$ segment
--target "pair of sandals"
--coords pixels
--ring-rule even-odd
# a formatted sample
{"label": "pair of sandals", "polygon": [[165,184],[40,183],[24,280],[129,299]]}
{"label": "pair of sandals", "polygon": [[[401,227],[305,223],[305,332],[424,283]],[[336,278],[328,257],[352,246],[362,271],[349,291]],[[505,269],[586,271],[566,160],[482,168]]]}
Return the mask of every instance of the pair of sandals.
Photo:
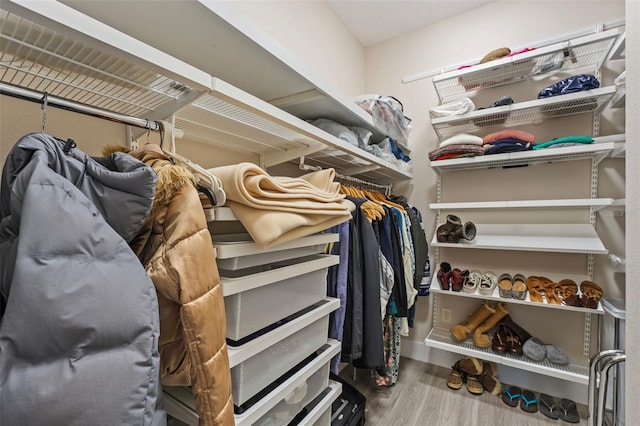
{"label": "pair of sandals", "polygon": [[483,273],[477,270],[474,270],[470,272],[468,277],[463,286],[463,292],[468,293],[475,293],[477,289],[478,293],[485,296],[491,296],[498,282],[497,277],[492,271],[487,271]]}
{"label": "pair of sandals", "polygon": [[564,398],[557,401],[552,396],[545,394],[540,394],[538,399],[533,392],[528,390],[522,389],[516,386],[509,386],[503,393],[501,398],[503,402],[511,407],[515,407],[519,404],[522,410],[529,413],[535,413],[539,410],[543,415],[555,420],[560,419],[566,422],[573,423],[579,423],[580,419],[575,401]]}
{"label": "pair of sandals", "polygon": [[526,278],[521,274],[516,274],[512,276],[508,273],[502,273],[499,278],[499,295],[503,298],[512,298],[518,300],[524,300],[527,292]]}
{"label": "pair of sandals", "polygon": [[556,283],[545,277],[532,276],[527,278],[527,285],[530,295],[531,302],[543,303],[543,299],[546,299],[547,303],[552,304],[564,305],[597,309],[600,300],[603,295],[601,287],[594,282],[585,280],[580,285],[580,294],[578,294],[578,285],[572,279],[564,279]]}

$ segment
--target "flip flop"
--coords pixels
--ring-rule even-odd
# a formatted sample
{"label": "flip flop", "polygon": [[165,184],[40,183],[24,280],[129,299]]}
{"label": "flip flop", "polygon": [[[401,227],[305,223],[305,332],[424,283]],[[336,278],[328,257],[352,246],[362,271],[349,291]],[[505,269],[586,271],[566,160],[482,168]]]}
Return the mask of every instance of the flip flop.
{"label": "flip flop", "polygon": [[549,395],[545,394],[540,394],[539,399],[539,404],[538,404],[540,412],[544,415],[552,419],[559,419],[561,414],[561,409],[556,403],[553,397]]}
{"label": "flip flop", "polygon": [[538,407],[537,400],[534,393],[528,390],[523,390],[521,395],[520,408],[524,411],[530,413],[535,413],[538,411]]}
{"label": "flip flop", "polygon": [[521,395],[521,389],[515,386],[511,386],[505,390],[502,394],[502,401],[506,404],[512,407],[516,407],[520,401]]}
{"label": "flip flop", "polygon": [[579,423],[580,419],[577,409],[576,403],[571,400],[567,399],[561,399],[560,404],[561,402],[561,407],[560,418],[564,421],[571,423]]}

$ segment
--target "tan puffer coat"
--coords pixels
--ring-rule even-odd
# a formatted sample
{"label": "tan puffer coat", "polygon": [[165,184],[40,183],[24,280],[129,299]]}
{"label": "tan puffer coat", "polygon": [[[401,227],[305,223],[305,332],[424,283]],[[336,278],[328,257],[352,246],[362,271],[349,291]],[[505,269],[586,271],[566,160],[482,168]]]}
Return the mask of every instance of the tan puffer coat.
{"label": "tan puffer coat", "polygon": [[186,168],[174,164],[162,151],[159,146],[149,144],[130,154],[153,168],[158,176],[156,192],[153,208],[146,224],[131,245],[145,267],[155,286],[158,294],[160,325],[159,347],[163,385],[176,386],[192,386],[197,411],[200,418],[200,425],[234,425],[230,374],[226,340],[226,320],[222,292],[211,238],[192,175]]}

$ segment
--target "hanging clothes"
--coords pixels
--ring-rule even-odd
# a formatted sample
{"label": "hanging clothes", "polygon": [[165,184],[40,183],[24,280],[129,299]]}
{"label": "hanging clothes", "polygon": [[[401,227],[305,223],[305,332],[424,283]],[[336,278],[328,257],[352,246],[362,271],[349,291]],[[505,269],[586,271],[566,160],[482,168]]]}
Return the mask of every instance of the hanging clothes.
{"label": "hanging clothes", "polygon": [[127,245],[143,226],[150,210],[155,190],[156,176],[151,168],[125,154],[117,153],[105,158],[91,158],[75,147],[73,141],[64,141],[49,135],[33,133],[21,138],[10,151],[4,166],[0,188],[0,369],[0,422],[3,426],[116,424],[121,425],[166,425],[166,414],[162,408],[158,348],[159,326],[156,292],[142,265]]}
{"label": "hanging clothes", "polygon": [[380,319],[380,273],[377,259],[378,251],[378,244],[371,224],[360,207],[366,200],[352,197],[346,197],[356,205],[350,224],[348,286],[348,300],[345,321],[344,333],[350,337],[351,345],[342,351],[343,359],[351,362],[358,368],[375,368],[384,366],[382,325]]}
{"label": "hanging clothes", "polygon": [[148,144],[139,149],[128,153],[153,168],[158,175],[157,189],[152,210],[148,220],[131,245],[156,287],[160,309],[161,334],[159,347],[161,359],[162,384],[174,386],[191,386],[200,425],[234,425],[230,371],[225,337],[226,321],[224,302],[211,238],[193,176],[185,167],[174,164],[158,145]]}
{"label": "hanging clothes", "polygon": [[[342,342],[346,308],[347,302],[347,279],[349,259],[349,244],[350,238],[348,221],[324,231],[330,233],[339,233],[339,241],[333,244],[331,248],[330,254],[339,255],[339,263],[328,268],[327,275],[327,296],[340,299],[340,307],[329,315],[329,337]],[[340,361],[340,354],[338,354],[331,360],[331,371],[335,374],[339,374],[338,366]]]}

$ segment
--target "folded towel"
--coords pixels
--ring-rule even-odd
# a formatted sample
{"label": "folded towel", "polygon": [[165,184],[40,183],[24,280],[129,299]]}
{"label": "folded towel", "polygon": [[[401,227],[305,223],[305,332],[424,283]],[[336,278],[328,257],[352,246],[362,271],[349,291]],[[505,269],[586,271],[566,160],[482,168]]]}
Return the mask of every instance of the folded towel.
{"label": "folded towel", "polygon": [[221,180],[227,196],[227,205],[231,208],[258,246],[266,248],[321,231],[350,219],[355,206],[338,192],[339,184],[334,182],[335,170],[327,169],[310,173],[299,178],[283,177],[272,177],[254,163],[241,163],[236,165],[224,166],[208,170]]}

